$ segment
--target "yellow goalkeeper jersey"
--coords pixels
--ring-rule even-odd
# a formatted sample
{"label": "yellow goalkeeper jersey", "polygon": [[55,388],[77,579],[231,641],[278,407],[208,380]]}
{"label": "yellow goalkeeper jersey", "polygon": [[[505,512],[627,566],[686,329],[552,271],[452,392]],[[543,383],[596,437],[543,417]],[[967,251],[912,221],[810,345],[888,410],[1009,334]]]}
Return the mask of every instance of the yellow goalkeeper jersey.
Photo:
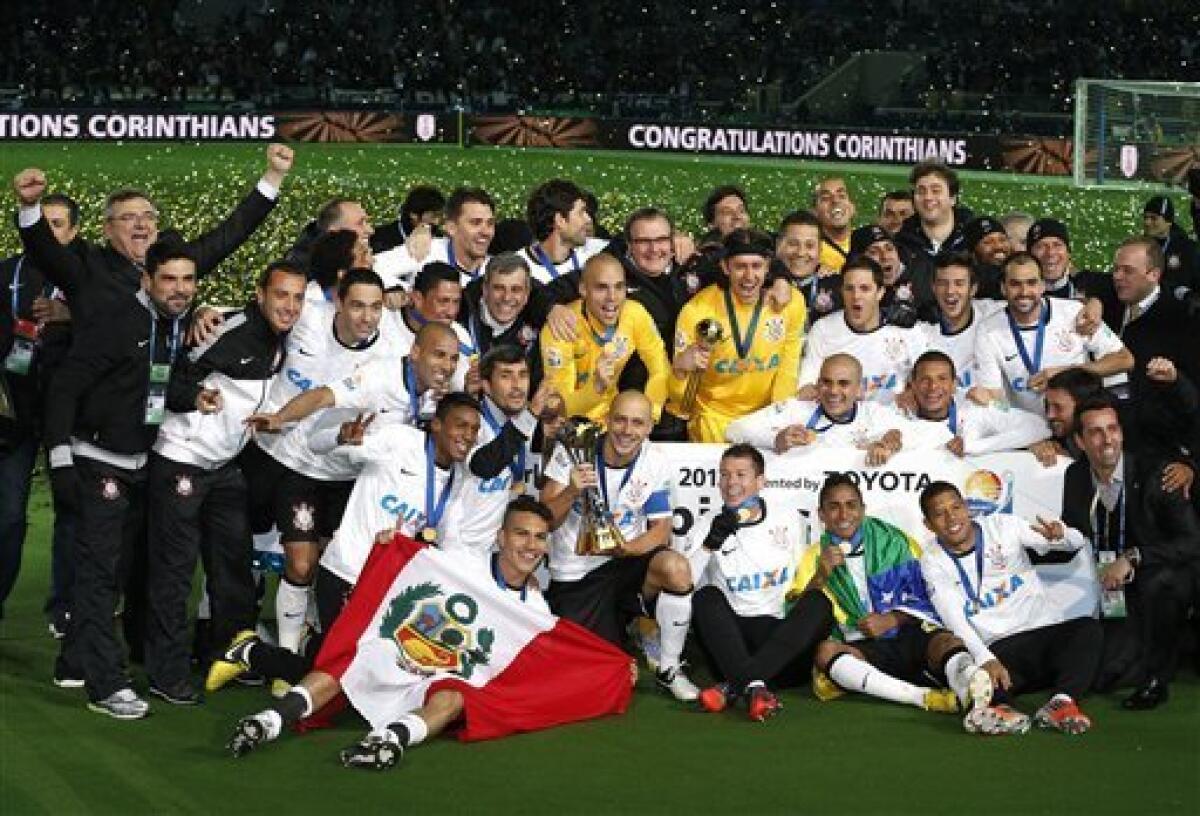
{"label": "yellow goalkeeper jersey", "polygon": [[[740,303],[724,289],[714,283],[699,292],[682,308],[677,322],[675,348],[678,353],[695,342],[697,323],[707,318],[718,320],[723,329],[723,339],[713,348],[708,368],[701,376],[694,410],[688,424],[690,440],[700,442],[725,442],[725,427],[733,420],[776,402],[792,397],[796,391],[806,315],[804,298],[795,294],[783,311],[775,311],[768,305],[751,306]],[[679,409],[688,379],[672,373],[670,380],[670,396],[673,407]]]}
{"label": "yellow goalkeeper jersey", "polygon": [[[837,241],[835,247],[829,238],[823,236],[820,245],[819,264],[836,272],[841,270],[847,258],[850,248],[849,236],[843,241]],[[838,246],[842,251],[838,252]]]}
{"label": "yellow goalkeeper jersey", "polygon": [[[581,415],[598,422],[605,422],[612,402],[618,392],[617,385],[621,373],[631,356],[637,353],[649,373],[645,393],[651,402],[656,421],[665,401],[670,370],[663,341],[650,315],[640,303],[628,300],[623,304],[617,324],[608,331],[598,327],[599,323],[587,315],[582,300],[577,300],[568,307],[579,316],[577,338],[572,344],[555,340],[548,325],[542,329],[540,342],[545,377],[565,400],[568,416]],[[606,351],[615,361],[615,375],[604,391],[596,391],[594,375],[598,359]]]}

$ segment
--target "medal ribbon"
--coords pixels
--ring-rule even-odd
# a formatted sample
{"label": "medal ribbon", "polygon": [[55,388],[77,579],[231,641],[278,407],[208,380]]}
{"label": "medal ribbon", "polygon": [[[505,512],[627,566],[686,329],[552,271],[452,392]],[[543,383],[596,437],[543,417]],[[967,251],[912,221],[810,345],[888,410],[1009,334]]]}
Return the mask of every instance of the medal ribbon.
{"label": "medal ribbon", "polygon": [[[499,569],[498,560],[498,554],[493,554],[491,560],[491,567],[492,575],[498,587],[502,592],[506,592],[512,589],[505,581],[502,574]],[[522,602],[526,601],[528,585],[523,583],[520,592],[520,599]]]}
{"label": "medal ribbon", "polygon": [[[597,447],[596,466],[598,481],[606,506],[611,510],[612,505],[609,500],[605,463],[603,453],[604,438],[602,438]],[[641,448],[639,448],[638,453],[625,469],[624,475],[619,486],[617,496],[619,501],[621,493],[628,483],[641,454]]]}
{"label": "medal ribbon", "polygon": [[[840,421],[826,415],[823,408],[819,403],[807,422],[806,427],[819,433],[824,433],[836,425],[850,424],[856,419],[858,403],[855,402],[848,419]],[[822,416],[826,416],[829,420],[828,424],[820,428],[816,427],[819,421]]]}
{"label": "medal ribbon", "polygon": [[745,338],[741,336],[732,296],[729,289],[725,289],[723,293],[727,314],[730,322],[732,338],[739,358],[746,359],[752,346],[763,307],[762,298],[755,304]]}
{"label": "medal ribbon", "polygon": [[[551,260],[539,243],[533,243],[530,248],[532,253],[538,261],[546,270],[552,281],[560,276],[556,266]],[[573,249],[568,257],[572,264],[573,271],[579,272],[581,266]]]}
{"label": "medal ribbon", "polygon": [[1045,333],[1049,314],[1049,307],[1048,303],[1043,303],[1039,315],[1036,333],[1034,353],[1031,359],[1023,338],[1021,329],[1017,325],[1010,312],[1006,311],[1006,315],[1015,344],[1028,373],[1033,375],[1040,371],[1043,354]]}
{"label": "medal ribbon", "polygon": [[427,436],[425,448],[426,460],[426,476],[425,501],[426,527],[436,529],[444,513],[454,480],[454,470],[452,466],[445,484],[435,506],[434,499],[437,466],[434,455],[434,448],[432,438]]}
{"label": "medal ribbon", "polygon": [[983,553],[985,545],[984,535],[979,523],[971,522],[975,532],[975,557],[977,576],[977,583],[973,586],[966,571],[961,564],[961,560],[939,539],[938,543],[954,565],[959,574],[960,580],[969,600],[973,603],[976,612],[982,607],[981,597],[983,576]]}

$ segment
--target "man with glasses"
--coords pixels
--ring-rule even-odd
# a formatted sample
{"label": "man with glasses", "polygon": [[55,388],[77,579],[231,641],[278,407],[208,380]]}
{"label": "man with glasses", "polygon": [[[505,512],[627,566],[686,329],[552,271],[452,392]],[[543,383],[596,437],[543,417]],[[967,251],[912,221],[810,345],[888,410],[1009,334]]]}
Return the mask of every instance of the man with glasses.
{"label": "man with glasses", "polygon": [[[29,257],[38,268],[46,270],[55,284],[66,294],[77,328],[86,325],[93,316],[122,303],[140,288],[148,248],[158,240],[160,214],[147,193],[129,188],[109,195],[105,206],[104,245],[76,242],[66,248],[56,240],[39,204],[48,184],[45,172],[32,167],[18,173],[13,182],[20,209],[18,215],[21,239]],[[187,243],[188,252],[196,259],[196,279],[204,277],[250,238],[276,205],[283,180],[292,168],[293,149],[281,144],[272,144],[266,150],[267,170],[249,195],[216,227]]]}

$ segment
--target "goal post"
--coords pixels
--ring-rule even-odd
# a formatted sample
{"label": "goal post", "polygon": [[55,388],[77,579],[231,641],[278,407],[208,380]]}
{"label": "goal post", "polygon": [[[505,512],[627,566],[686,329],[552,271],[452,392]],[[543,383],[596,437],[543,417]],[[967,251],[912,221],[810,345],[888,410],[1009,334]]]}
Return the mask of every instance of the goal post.
{"label": "goal post", "polygon": [[1190,167],[1200,165],[1200,83],[1152,81],[1077,79],[1075,87],[1073,174],[1076,185],[1126,188],[1181,183]]}

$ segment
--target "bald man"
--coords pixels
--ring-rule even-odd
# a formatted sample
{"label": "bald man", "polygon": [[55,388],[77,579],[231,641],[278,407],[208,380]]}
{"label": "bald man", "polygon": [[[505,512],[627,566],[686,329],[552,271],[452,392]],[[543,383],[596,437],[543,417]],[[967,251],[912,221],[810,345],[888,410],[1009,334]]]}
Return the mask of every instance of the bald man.
{"label": "bald man", "polygon": [[541,345],[545,377],[563,398],[567,416],[581,415],[598,422],[606,421],[618,389],[621,373],[633,354],[637,354],[647,369],[648,377],[645,389],[655,420],[659,415],[666,397],[669,366],[663,341],[650,315],[638,302],[628,301],[624,268],[616,258],[606,253],[589,258],[584,267],[579,284],[580,298],[568,307],[584,330],[578,331],[574,341],[559,341],[547,326],[542,330]]}
{"label": "bald man", "polygon": [[[246,421],[259,433],[277,432],[290,423],[298,422],[320,410],[334,407],[342,409],[327,422],[322,421],[314,436],[328,433],[358,414],[385,412],[407,424],[422,427],[431,417],[438,401],[448,391],[461,389],[461,384],[453,381],[459,363],[460,347],[457,334],[449,324],[429,321],[417,331],[408,355],[401,358],[380,358],[363,365],[341,380],[299,394],[274,413],[255,414]],[[310,438],[310,444],[315,448],[323,447]]]}
{"label": "bald man", "polygon": [[[653,424],[651,401],[639,391],[624,391],[613,399],[595,464],[576,465],[561,446],[556,448],[545,469],[546,481],[540,496],[553,514],[550,561],[551,583],[546,596],[554,613],[574,621],[616,644],[622,645],[627,626],[637,615],[653,613],[660,627],[661,656],[656,674],[660,688],[682,701],[694,701],[700,693],[682,671],[682,653],[691,617],[692,576],[688,560],[669,547],[673,509],[671,503],[673,466],[663,448],[647,440]],[[599,491],[626,543],[613,557],[576,554],[582,523],[580,495],[590,487]]]}
{"label": "bald man", "polygon": [[869,401],[861,401],[862,368],[857,359],[847,353],[836,353],[823,360],[816,385],[817,398],[815,402],[794,397],[771,405],[730,424],[727,429],[727,442],[746,443],[780,454],[796,449],[808,449],[819,446],[855,447],[866,451],[866,463],[871,466],[881,466],[902,448],[933,447],[936,434],[919,423],[908,420],[891,407]]}

